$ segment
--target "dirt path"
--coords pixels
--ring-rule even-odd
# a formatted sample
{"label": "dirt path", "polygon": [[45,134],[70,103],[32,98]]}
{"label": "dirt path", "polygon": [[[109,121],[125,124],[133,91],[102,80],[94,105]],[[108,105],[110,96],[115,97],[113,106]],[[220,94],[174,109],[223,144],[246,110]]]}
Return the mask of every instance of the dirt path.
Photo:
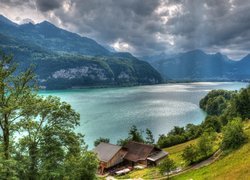
{"label": "dirt path", "polygon": [[[216,161],[220,156],[223,153],[221,152],[223,151],[219,150],[217,151],[209,158],[199,163],[188,167],[177,173],[173,174],[168,177],[171,177],[176,176],[189,171],[192,170],[198,169],[205,166],[209,165]],[[167,178],[167,176],[162,177],[155,180],[163,180]]]}

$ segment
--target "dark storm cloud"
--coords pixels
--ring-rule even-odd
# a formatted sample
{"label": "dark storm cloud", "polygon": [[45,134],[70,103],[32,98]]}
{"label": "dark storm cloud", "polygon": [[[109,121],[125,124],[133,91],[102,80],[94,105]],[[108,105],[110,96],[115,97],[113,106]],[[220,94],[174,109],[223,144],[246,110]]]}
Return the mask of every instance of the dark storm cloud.
{"label": "dark storm cloud", "polygon": [[199,48],[210,51],[221,51],[226,53],[231,56],[239,57],[248,52],[250,41],[250,4],[249,0],[156,0],[128,0],[124,1],[110,0],[27,0],[20,1],[14,0],[1,0],[1,3],[11,5],[31,7],[33,5],[49,20],[68,29],[73,30],[83,35],[94,39],[103,44],[113,45],[117,42],[126,44],[136,55],[151,54],[158,53],[164,51],[185,51]]}
{"label": "dark storm cloud", "polygon": [[57,0],[36,0],[37,8],[42,11],[45,12],[47,11],[56,9],[60,7],[61,6],[61,2],[63,1]]}

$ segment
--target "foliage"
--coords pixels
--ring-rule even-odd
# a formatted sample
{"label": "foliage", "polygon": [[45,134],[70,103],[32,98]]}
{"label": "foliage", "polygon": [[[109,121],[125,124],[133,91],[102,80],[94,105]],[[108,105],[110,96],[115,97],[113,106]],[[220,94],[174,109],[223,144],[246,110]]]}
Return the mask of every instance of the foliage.
{"label": "foliage", "polygon": [[[3,54],[0,63],[0,94],[1,98],[0,103],[0,126],[3,134],[0,140],[0,176],[5,179],[37,179],[39,176],[42,179],[62,179],[69,175],[65,172],[70,172],[68,164],[72,164],[77,163],[82,165],[80,170],[70,175],[70,179],[80,179],[79,176],[91,179],[95,176],[96,169],[98,164],[95,155],[88,152],[85,146],[82,135],[74,133],[74,129],[79,123],[79,114],[74,111],[68,103],[61,102],[59,98],[49,96],[45,98],[41,97],[36,94],[36,87],[34,83],[34,75],[30,69],[25,72],[20,74],[16,73],[16,65],[12,63],[12,57]],[[14,137],[18,132],[20,136]],[[79,162],[71,162],[71,160],[76,160]]]}
{"label": "foliage", "polygon": [[240,117],[244,120],[246,119],[250,119],[250,87],[242,89],[241,90],[237,95],[234,102],[235,109],[237,113],[239,116]]}
{"label": "foliage", "polygon": [[173,160],[168,157],[167,157],[160,163],[159,168],[159,170],[161,174],[165,174],[166,173],[168,174],[176,168],[175,162]]}
{"label": "foliage", "polygon": [[199,154],[198,153],[197,146],[192,144],[188,146],[183,150],[182,157],[187,163],[188,164],[194,164],[192,163],[196,162],[196,158],[197,158]]}
{"label": "foliage", "polygon": [[215,135],[212,133],[208,134],[210,133],[204,132],[206,133],[203,133],[201,137],[199,139],[197,143],[198,152],[199,152],[202,157],[207,157],[211,155],[212,153],[213,144],[215,139]]}
{"label": "foliage", "polygon": [[154,139],[153,134],[150,129],[147,128],[146,131],[146,138],[145,143],[148,144],[154,144],[155,140]]}
{"label": "foliage", "polygon": [[202,123],[203,132],[204,131],[211,131],[220,132],[222,127],[220,120],[218,116],[207,116],[205,120]]}
{"label": "foliage", "polygon": [[[250,167],[250,157],[249,153],[250,146],[250,142],[247,142],[247,143],[238,148],[236,151],[230,151],[230,153],[225,153],[227,154],[222,155],[222,157],[218,159],[211,164],[207,166],[198,169],[194,169],[179,175],[172,177],[173,180],[193,179],[197,180],[210,179],[249,179],[250,173],[249,171]],[[247,137],[250,138],[250,122],[248,121],[243,121],[244,127],[244,133],[247,134]]]}
{"label": "foliage", "polygon": [[159,139],[158,140],[157,145],[161,148],[169,147],[174,145],[186,142],[186,141],[194,139],[198,137],[202,132],[202,130],[200,126],[199,125],[187,124],[185,128],[181,127],[179,127],[175,126],[168,134],[169,135],[160,135]]}
{"label": "foliage", "polygon": [[231,149],[235,149],[239,147],[245,142],[246,142],[246,135],[244,134],[243,127],[241,120],[241,119],[238,118],[231,121],[224,127],[223,132],[223,138],[221,146],[223,150]]}
{"label": "foliage", "polygon": [[209,92],[204,98],[200,100],[200,108],[204,110],[209,114],[207,115],[218,115],[222,114],[225,109],[227,108],[228,104],[227,105],[228,100],[232,99],[235,93],[236,92],[231,91],[221,90],[213,90]]}
{"label": "foliage", "polygon": [[[134,125],[132,126],[131,126],[128,132],[128,137],[124,139],[121,139],[117,141],[117,145],[123,146],[124,145],[128,142],[131,141],[133,141],[145,143],[146,141],[144,139],[143,135],[143,131],[139,129]],[[152,133],[151,134],[152,136]]]}
{"label": "foliage", "polygon": [[207,158],[213,154],[213,147],[215,144],[215,140],[216,136],[214,133],[210,132],[211,133],[205,132],[199,138],[196,144],[192,144],[188,146],[183,150],[182,157],[186,162],[188,165],[191,164],[198,162]]}
{"label": "foliage", "polygon": [[96,139],[94,143],[95,148],[97,146],[102,142],[109,143],[110,141],[110,139],[109,138],[105,138],[101,137],[97,139]]}

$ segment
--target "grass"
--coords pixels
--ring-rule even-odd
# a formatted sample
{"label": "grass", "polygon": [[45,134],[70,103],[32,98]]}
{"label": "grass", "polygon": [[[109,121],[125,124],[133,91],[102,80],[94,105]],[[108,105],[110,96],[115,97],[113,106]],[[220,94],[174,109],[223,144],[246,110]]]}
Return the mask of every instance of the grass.
{"label": "grass", "polygon": [[244,128],[246,133],[248,137],[248,143],[244,144],[243,146],[236,150],[228,153],[212,164],[201,168],[196,170],[192,170],[188,172],[172,178],[170,178],[175,180],[182,179],[180,180],[190,179],[196,180],[211,179],[215,180],[214,179],[218,180],[222,179],[239,180],[243,179],[241,180],[249,179],[250,177],[250,123],[249,121],[245,123]]}
{"label": "grass", "polygon": [[183,160],[181,155],[184,149],[191,144],[195,144],[196,143],[198,139],[196,139],[180,144],[170,147],[164,149],[165,151],[169,153],[169,157],[175,162],[177,166],[181,166],[181,167],[185,166],[185,164],[184,160]]}
{"label": "grass", "polygon": [[[176,180],[185,180],[194,179],[192,180],[214,179],[218,180],[223,179],[242,180],[249,179],[250,175],[250,121],[244,123],[244,130],[248,137],[248,143],[244,144],[243,146],[236,150],[223,155],[220,159],[209,165],[195,170],[191,170],[187,172],[171,178],[171,179]],[[123,176],[117,176],[116,179],[134,179],[138,178],[147,179],[155,179],[163,177],[159,172],[157,167],[149,167],[151,168],[146,168],[142,170],[135,170]],[[164,149],[165,151],[169,152],[169,157],[174,160],[178,167],[185,167],[186,165],[184,161],[181,156],[182,153],[185,148],[186,147],[191,144],[195,144],[199,139],[195,139],[187,142]],[[221,134],[218,134],[215,145],[212,150],[215,151],[219,148],[219,146],[221,139]]]}

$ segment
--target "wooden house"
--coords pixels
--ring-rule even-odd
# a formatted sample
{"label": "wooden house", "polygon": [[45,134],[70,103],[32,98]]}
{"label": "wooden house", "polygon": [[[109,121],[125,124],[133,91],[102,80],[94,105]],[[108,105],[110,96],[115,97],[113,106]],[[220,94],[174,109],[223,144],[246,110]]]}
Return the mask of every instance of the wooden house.
{"label": "wooden house", "polygon": [[162,159],[168,155],[168,153],[152,145],[146,144],[141,143],[133,141],[129,141],[124,147],[107,143],[100,143],[93,151],[96,153],[99,160],[99,173],[103,174],[105,170],[122,163],[129,166],[142,165],[146,166],[151,165],[157,165],[160,163]]}
{"label": "wooden house", "polygon": [[123,147],[116,145],[101,142],[93,151],[96,153],[99,160],[99,173],[103,174],[105,170],[106,169],[107,169],[123,162],[125,156],[127,152],[125,151]]}
{"label": "wooden house", "polygon": [[152,145],[141,143],[133,141],[129,141],[124,147],[127,152],[124,158],[124,160],[125,160],[133,166],[138,164],[142,164],[146,166],[151,165],[155,165],[159,164],[162,159],[168,155],[168,153]]}

